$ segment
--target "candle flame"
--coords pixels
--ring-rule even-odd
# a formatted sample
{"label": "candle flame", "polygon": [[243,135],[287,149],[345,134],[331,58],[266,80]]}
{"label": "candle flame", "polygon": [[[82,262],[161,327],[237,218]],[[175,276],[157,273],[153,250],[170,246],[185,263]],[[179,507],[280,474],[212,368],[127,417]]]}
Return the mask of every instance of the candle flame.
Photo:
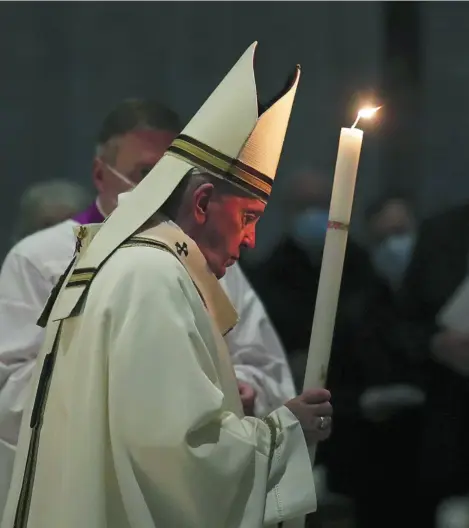
{"label": "candle flame", "polygon": [[374,116],[375,114],[382,106],[378,106],[380,107],[371,108],[367,107],[359,110],[357,117],[354,123],[351,128],[353,129],[358,123],[361,118],[365,118],[368,119]]}
{"label": "candle flame", "polygon": [[366,108],[362,109],[358,112],[358,116],[361,118],[370,118],[374,116],[374,115],[382,106],[374,108]]}

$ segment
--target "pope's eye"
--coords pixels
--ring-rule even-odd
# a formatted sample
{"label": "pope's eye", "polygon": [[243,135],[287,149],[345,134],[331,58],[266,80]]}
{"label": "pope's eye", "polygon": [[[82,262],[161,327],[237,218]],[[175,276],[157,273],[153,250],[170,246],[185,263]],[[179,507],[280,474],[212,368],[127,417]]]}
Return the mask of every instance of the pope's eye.
{"label": "pope's eye", "polygon": [[258,218],[257,215],[251,214],[245,214],[244,217],[244,224],[247,225],[248,225],[255,222],[257,219]]}

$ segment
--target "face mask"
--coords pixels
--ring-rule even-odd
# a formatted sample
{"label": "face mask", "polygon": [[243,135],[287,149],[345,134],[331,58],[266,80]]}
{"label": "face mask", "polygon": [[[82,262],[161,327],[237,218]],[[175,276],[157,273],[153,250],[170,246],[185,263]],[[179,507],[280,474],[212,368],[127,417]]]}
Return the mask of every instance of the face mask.
{"label": "face mask", "polygon": [[310,208],[298,215],[293,224],[292,236],[301,247],[309,252],[313,252],[315,255],[323,250],[328,224],[328,211],[324,209],[314,208]]}
{"label": "face mask", "polygon": [[110,172],[120,180],[127,185],[132,189],[136,187],[137,186],[124,175],[118,171],[118,170],[104,162],[103,162]]}
{"label": "face mask", "polygon": [[[135,188],[137,186],[133,182],[129,180],[126,176],[121,173],[116,169],[105,162],[101,159],[100,158],[101,164],[102,162],[110,172],[121,181],[127,185],[131,190]],[[118,198],[117,197],[113,198],[112,197],[113,207],[115,209],[118,205]]]}
{"label": "face mask", "polygon": [[384,240],[373,250],[372,255],[373,263],[380,274],[384,276],[394,287],[398,287],[402,280],[404,274],[410,261],[415,240],[415,236],[411,233],[391,235]]}

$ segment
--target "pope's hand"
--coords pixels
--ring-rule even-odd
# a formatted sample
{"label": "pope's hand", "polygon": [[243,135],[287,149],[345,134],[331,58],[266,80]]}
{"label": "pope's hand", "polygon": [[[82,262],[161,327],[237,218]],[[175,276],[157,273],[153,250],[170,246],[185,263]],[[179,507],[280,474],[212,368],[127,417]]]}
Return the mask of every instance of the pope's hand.
{"label": "pope's hand", "polygon": [[249,384],[244,382],[238,381],[238,388],[241,400],[243,406],[244,414],[247,416],[254,416],[254,408],[256,396],[256,392],[254,388]]}
{"label": "pope's hand", "polygon": [[462,375],[469,376],[469,335],[450,330],[446,330],[436,334],[431,341],[431,351],[434,358],[451,369]]}
{"label": "pope's hand", "polygon": [[316,443],[326,439],[330,436],[332,421],[332,406],[330,402],[331,395],[329,391],[324,389],[310,389],[305,391],[299,396],[287,402],[285,405],[296,417],[300,423],[308,443]]}

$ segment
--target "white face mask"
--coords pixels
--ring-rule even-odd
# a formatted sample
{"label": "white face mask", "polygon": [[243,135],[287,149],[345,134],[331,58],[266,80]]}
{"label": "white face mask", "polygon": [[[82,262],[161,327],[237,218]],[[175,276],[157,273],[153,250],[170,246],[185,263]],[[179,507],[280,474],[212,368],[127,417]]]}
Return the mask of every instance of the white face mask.
{"label": "white face mask", "polygon": [[294,221],[292,227],[292,235],[296,242],[314,258],[317,258],[321,253],[323,249],[328,226],[328,220],[329,214],[328,210],[316,207],[311,207],[299,214]]}
{"label": "white face mask", "polygon": [[115,176],[120,180],[127,185],[132,189],[136,187],[136,184],[129,180],[126,176],[121,173],[116,169],[108,164],[101,160],[100,160],[108,169]]}
{"label": "white face mask", "polygon": [[[102,160],[102,159],[98,158],[101,163],[106,166],[106,167],[113,175],[124,183],[132,190],[136,187],[136,184],[131,181],[124,175],[116,169]],[[111,198],[113,205],[113,209],[118,206],[118,198],[116,197]],[[98,199],[97,204],[99,209],[103,216],[108,216],[103,213],[102,207],[99,198]]]}
{"label": "white face mask", "polygon": [[416,236],[412,233],[391,235],[381,242],[372,252],[372,259],[375,266],[382,275],[389,280],[393,286],[398,287],[402,279],[411,258]]}

